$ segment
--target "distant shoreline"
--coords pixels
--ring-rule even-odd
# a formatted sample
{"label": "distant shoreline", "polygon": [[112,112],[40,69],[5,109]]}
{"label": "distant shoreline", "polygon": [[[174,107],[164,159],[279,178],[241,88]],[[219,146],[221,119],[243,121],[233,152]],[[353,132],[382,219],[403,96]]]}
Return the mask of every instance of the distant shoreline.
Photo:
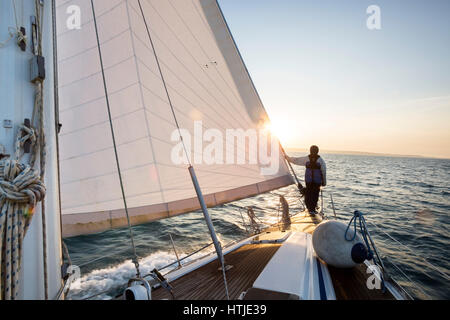
{"label": "distant shoreline", "polygon": [[[364,152],[356,151],[347,151],[331,150],[323,149],[320,153],[327,154],[336,154],[349,155],[372,156],[385,157],[408,158],[431,159],[439,159],[446,160],[450,159],[450,158],[440,157],[436,157],[416,155],[389,154],[387,153]],[[299,148],[286,148],[286,151],[297,152],[309,153],[309,149]]]}

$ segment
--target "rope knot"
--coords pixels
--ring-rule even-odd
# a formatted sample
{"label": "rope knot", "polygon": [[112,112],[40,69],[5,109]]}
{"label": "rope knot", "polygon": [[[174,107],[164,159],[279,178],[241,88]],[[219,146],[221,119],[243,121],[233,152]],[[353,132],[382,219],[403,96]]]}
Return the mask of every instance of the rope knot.
{"label": "rope knot", "polygon": [[30,128],[22,124],[19,128],[19,132],[17,138],[15,148],[15,157],[18,161],[21,156],[21,150],[26,142],[30,141],[32,145],[36,145],[35,144],[37,140],[37,135],[36,131],[32,128],[30,126]]}
{"label": "rope knot", "polygon": [[17,43],[20,47],[21,43],[23,43],[27,44],[28,40],[27,36],[19,29],[17,31]]}
{"label": "rope knot", "polygon": [[0,162],[0,198],[8,200],[14,203],[27,204],[32,208],[34,208],[37,202],[41,201],[45,198],[46,189],[37,171],[26,165],[20,163],[16,160],[4,160]]}

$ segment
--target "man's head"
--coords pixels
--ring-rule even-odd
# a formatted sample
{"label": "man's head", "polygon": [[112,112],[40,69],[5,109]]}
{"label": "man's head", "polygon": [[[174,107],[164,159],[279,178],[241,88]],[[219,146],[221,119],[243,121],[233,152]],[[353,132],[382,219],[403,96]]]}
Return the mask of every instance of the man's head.
{"label": "man's head", "polygon": [[310,154],[313,155],[318,155],[319,153],[319,147],[314,145],[312,146],[311,146],[310,150]]}

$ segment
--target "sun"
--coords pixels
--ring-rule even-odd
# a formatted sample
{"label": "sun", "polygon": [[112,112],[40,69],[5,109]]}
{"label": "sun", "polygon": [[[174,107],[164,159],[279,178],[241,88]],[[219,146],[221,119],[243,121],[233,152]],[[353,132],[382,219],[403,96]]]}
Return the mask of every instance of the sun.
{"label": "sun", "polygon": [[264,125],[264,129],[268,131],[273,135],[277,137],[281,144],[284,145],[289,142],[291,135],[290,128],[291,127],[282,122],[278,122],[273,120],[269,122],[268,122]]}

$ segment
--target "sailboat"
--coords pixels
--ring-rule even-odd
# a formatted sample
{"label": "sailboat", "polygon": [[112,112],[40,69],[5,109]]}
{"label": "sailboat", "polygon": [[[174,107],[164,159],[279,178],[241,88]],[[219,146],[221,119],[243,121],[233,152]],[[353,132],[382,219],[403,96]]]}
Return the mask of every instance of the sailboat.
{"label": "sailboat", "polygon": [[208,208],[300,183],[286,160],[280,142],[265,129],[270,121],[217,1],[212,0],[55,0],[50,1],[2,0],[0,4],[0,41],[4,41],[0,49],[0,88],[2,123],[0,139],[2,160],[0,166],[2,260],[1,299],[64,299],[75,269],[64,263],[63,238],[95,233],[117,228],[127,228],[134,249],[133,226],[198,210],[203,212],[215,251],[165,274],[155,269],[150,275],[142,275],[135,249],[132,259],[137,269],[121,299],[167,299],[286,299],[319,300],[348,299],[406,299],[410,298],[399,285],[381,273],[377,276],[384,286],[373,290],[367,287],[367,268],[376,264],[375,258],[347,271],[331,267],[317,255],[313,243],[313,231],[323,223],[323,218],[300,214],[294,217],[284,216],[284,222],[228,246],[222,246],[214,230]]}

